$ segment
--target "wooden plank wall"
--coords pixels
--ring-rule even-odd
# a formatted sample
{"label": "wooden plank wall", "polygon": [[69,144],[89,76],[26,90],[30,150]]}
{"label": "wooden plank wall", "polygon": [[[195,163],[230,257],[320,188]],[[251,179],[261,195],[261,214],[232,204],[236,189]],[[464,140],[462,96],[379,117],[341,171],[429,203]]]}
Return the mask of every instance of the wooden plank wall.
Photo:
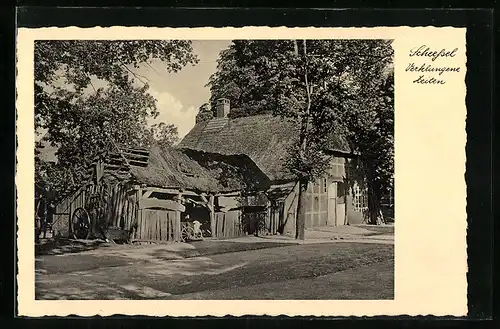
{"label": "wooden plank wall", "polygon": [[[90,195],[99,195],[104,196],[101,223],[92,222],[92,230],[96,237],[100,237],[101,232],[99,226],[119,228],[133,233],[132,238],[137,240],[172,241],[180,241],[181,236],[180,213],[175,211],[147,209],[139,209],[140,192],[132,189],[127,184],[119,183],[90,185],[78,191],[65,199],[56,206],[56,215],[54,215],[54,228],[64,236],[70,236],[70,225],[71,217],[75,209],[82,207],[89,211],[86,201],[90,201]],[[90,215],[95,216],[91,211]]]}
{"label": "wooden plank wall", "polygon": [[98,235],[100,234],[98,227],[100,225],[107,227],[117,227],[126,230],[131,230],[135,221],[138,206],[137,201],[136,191],[132,190],[125,184],[117,184],[111,185],[100,184],[98,185],[90,184],[64,199],[56,205],[56,209],[53,222],[54,229],[66,235],[71,231],[71,216],[76,209],[81,207],[86,209],[91,217],[97,216],[88,208],[88,203],[92,195],[99,195],[104,196],[104,199],[102,223],[92,222],[92,231]]}
{"label": "wooden plank wall", "polygon": [[297,184],[292,191],[285,200],[283,207],[283,223],[282,221],[283,229],[283,234],[291,234],[295,235],[296,225],[296,220],[298,209],[298,190],[299,186]]}
{"label": "wooden plank wall", "polygon": [[71,234],[71,217],[73,213],[76,209],[85,205],[86,195],[86,189],[83,187],[69,195],[56,205],[55,210],[53,217],[53,225],[52,225],[55,235],[68,236]]}
{"label": "wooden plank wall", "polygon": [[215,232],[212,232],[212,236],[218,238],[229,238],[241,236],[245,234],[241,226],[241,211],[237,210],[225,212],[216,212],[214,217],[215,219]]}
{"label": "wooden plank wall", "polygon": [[136,213],[137,203],[136,195],[134,190],[130,190],[125,184],[117,184],[110,187],[110,194],[107,201],[107,222],[109,227],[115,227],[126,230],[130,230]]}
{"label": "wooden plank wall", "polygon": [[138,214],[139,202],[138,195],[136,190],[131,190],[127,185],[116,185],[113,189],[112,198],[110,198],[108,205],[110,209],[109,213],[113,216],[110,219],[110,226],[118,227],[124,230],[131,230],[136,220],[137,212]]}
{"label": "wooden plank wall", "polygon": [[327,193],[328,185],[332,183],[331,179],[325,178],[319,178],[315,181],[309,183],[308,188],[305,194],[306,202],[306,220],[305,224],[306,228],[309,228],[322,226],[326,226],[328,218],[328,197]]}
{"label": "wooden plank wall", "polygon": [[255,234],[255,231],[258,230],[258,234],[266,234],[266,227],[265,223],[268,213],[267,211],[259,211],[257,212],[248,212],[242,214],[241,219],[243,229],[243,234]]}
{"label": "wooden plank wall", "polygon": [[176,219],[177,213],[176,211],[159,210],[149,209],[145,209],[138,211],[138,222],[137,229],[134,236],[134,239],[148,241],[180,241],[180,227],[178,227]]}
{"label": "wooden plank wall", "polygon": [[277,200],[273,202],[272,202],[269,209],[266,221],[266,227],[269,234],[274,235],[280,230],[280,225],[282,225],[284,219],[283,216],[284,204],[285,202],[281,200]]}

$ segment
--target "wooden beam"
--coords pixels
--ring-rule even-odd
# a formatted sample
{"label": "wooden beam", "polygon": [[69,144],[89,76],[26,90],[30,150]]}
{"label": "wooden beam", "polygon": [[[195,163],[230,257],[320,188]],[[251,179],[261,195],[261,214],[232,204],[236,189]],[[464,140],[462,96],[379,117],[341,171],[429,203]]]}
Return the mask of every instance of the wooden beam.
{"label": "wooden beam", "polygon": [[221,193],[216,194],[217,197],[222,196],[226,196],[228,197],[233,196],[237,196],[241,195],[241,192],[239,191],[237,192]]}
{"label": "wooden beam", "polygon": [[194,196],[198,197],[201,195],[197,193],[192,191],[179,189],[171,188],[150,187],[145,186],[147,187],[144,187],[144,190],[150,190],[154,192],[162,193],[166,194],[177,195],[179,194],[179,192],[183,195],[190,196]]}
{"label": "wooden beam", "polygon": [[266,204],[266,214],[267,218],[269,221],[269,225],[268,229],[270,233],[270,234],[274,234],[273,227],[274,229],[275,212],[270,200],[268,200]]}
{"label": "wooden beam", "polygon": [[120,149],[122,150],[120,151],[134,154],[145,155],[149,155],[149,150],[144,148],[130,148],[124,147]]}
{"label": "wooden beam", "polygon": [[141,166],[146,166],[150,163],[147,161],[141,161],[130,159],[132,160],[128,160],[128,162],[130,165]]}
{"label": "wooden beam", "polygon": [[171,188],[167,188],[151,187],[147,187],[147,186],[142,189],[145,191],[149,191],[161,193],[167,194],[178,195],[178,194],[180,190]]}
{"label": "wooden beam", "polygon": [[219,196],[218,199],[218,204],[221,208],[222,207],[236,208],[242,205],[240,203],[239,200],[235,197],[227,197]]}
{"label": "wooden beam", "polygon": [[183,212],[185,211],[185,206],[181,204],[178,202],[170,200],[162,200],[155,198],[150,198],[146,199],[141,199],[139,202],[139,209],[143,209],[158,208],[166,210],[169,210]]}
{"label": "wooden beam", "polygon": [[183,204],[186,203],[190,203],[202,206],[207,208],[208,210],[208,203],[201,201],[195,200],[191,197],[193,196],[183,196]]}
{"label": "wooden beam", "polygon": [[135,158],[140,159],[148,159],[149,157],[149,153],[147,154],[139,153],[123,152],[123,155],[127,157]]}
{"label": "wooden beam", "polygon": [[215,215],[214,208],[214,196],[210,194],[208,202],[210,213],[210,223],[212,235],[212,237],[216,237]]}
{"label": "wooden beam", "polygon": [[231,208],[221,207],[217,210],[223,213],[226,213],[233,209],[234,209],[236,208]]}
{"label": "wooden beam", "polygon": [[107,163],[104,165],[104,169],[115,170],[122,168],[126,168],[125,166],[121,165],[111,164],[107,164]]}
{"label": "wooden beam", "polygon": [[[182,237],[181,236],[181,211],[179,210],[177,210],[175,214],[175,222],[174,229],[175,227],[174,236],[174,241],[180,242]],[[178,195],[178,200],[181,200],[182,198],[182,194],[180,191]],[[179,203],[184,209],[183,211],[185,211],[185,206],[184,206]]]}
{"label": "wooden beam", "polygon": [[182,194],[184,195],[191,196],[198,196],[196,197],[201,196],[197,193],[192,191],[186,190],[182,190]]}
{"label": "wooden beam", "polygon": [[[144,157],[146,156],[135,157],[125,156],[121,157],[120,155],[115,155],[113,156],[108,158],[106,162],[115,164],[118,163],[123,163],[127,162],[132,165],[136,165],[147,164],[149,160],[149,157]],[[124,161],[124,157],[125,157],[126,161]],[[134,164],[130,163],[132,162],[136,163]]]}
{"label": "wooden beam", "polygon": [[142,196],[142,199],[146,199],[150,197],[150,196],[153,192],[153,190],[146,190]]}

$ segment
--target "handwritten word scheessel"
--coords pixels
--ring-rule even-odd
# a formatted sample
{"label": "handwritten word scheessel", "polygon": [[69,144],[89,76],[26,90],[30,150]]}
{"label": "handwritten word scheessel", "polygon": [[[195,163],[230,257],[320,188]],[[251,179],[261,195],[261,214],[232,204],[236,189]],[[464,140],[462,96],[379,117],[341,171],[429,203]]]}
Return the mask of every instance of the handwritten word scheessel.
{"label": "handwritten word scheessel", "polygon": [[428,47],[426,45],[422,45],[421,47],[415,48],[411,50],[409,56],[411,57],[415,56],[424,57],[431,57],[431,60],[434,61],[438,58],[441,57],[455,57],[458,48],[453,48],[455,49],[451,50],[442,49],[438,51],[434,50],[432,50]]}
{"label": "handwritten word scheessel", "polygon": [[[414,62],[410,62],[404,71],[409,72],[421,73],[412,83],[425,84],[444,84],[447,82],[442,78],[437,78],[438,76],[442,76],[446,72],[457,73],[461,71],[461,68],[455,66],[437,65],[430,63],[417,64]],[[434,62],[438,59],[444,60],[447,58],[451,58],[456,56],[458,48],[448,50],[444,48],[439,50],[433,50],[429,47],[423,44],[422,46],[416,47],[410,50],[409,57],[418,57],[426,59],[427,58]],[[437,76],[433,76],[430,74],[437,73]]]}

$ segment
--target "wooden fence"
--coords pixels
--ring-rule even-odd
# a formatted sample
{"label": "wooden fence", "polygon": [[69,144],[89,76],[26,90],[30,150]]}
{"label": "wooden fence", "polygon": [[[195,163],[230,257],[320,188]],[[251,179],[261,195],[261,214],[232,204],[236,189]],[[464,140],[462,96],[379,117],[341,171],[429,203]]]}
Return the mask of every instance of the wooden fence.
{"label": "wooden fence", "polygon": [[56,235],[71,236],[72,230],[72,224],[71,222],[74,211],[78,208],[84,208],[89,214],[93,222],[91,222],[93,235],[100,235],[100,228],[113,227],[119,228],[125,230],[131,230],[137,215],[137,206],[138,196],[134,190],[130,190],[128,186],[124,184],[90,184],[82,187],[62,200],[56,205],[53,220],[53,228]]}
{"label": "wooden fence", "polygon": [[176,217],[180,215],[175,211],[162,210],[146,209],[138,211],[138,220],[137,227],[134,234],[134,239],[144,241],[180,241],[180,222]]}
{"label": "wooden fence", "polygon": [[212,236],[218,238],[230,238],[245,235],[241,223],[241,211],[235,210],[236,211],[221,212],[217,212],[214,217],[215,221],[215,225],[216,231],[212,232]]}

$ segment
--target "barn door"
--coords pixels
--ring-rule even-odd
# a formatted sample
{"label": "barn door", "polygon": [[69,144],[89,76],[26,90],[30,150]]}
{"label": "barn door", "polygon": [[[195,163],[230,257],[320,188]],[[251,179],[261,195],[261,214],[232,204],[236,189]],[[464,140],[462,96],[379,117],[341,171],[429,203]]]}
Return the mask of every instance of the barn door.
{"label": "barn door", "polygon": [[328,197],[328,208],[327,225],[330,226],[335,226],[336,224],[337,200],[337,183],[332,183],[330,184],[329,184],[327,193]]}

